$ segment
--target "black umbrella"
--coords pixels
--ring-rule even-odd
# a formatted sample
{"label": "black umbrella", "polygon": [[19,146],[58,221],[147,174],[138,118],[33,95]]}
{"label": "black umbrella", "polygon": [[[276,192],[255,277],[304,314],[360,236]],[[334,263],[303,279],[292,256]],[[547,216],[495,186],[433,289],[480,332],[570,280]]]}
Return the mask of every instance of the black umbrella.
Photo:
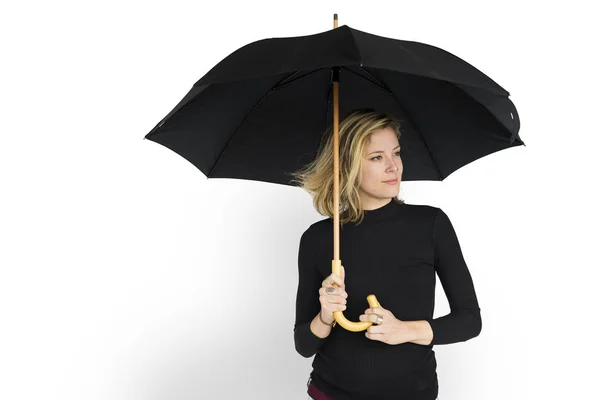
{"label": "black umbrella", "polygon": [[[426,180],[442,180],[466,164],[497,151],[525,144],[519,137],[519,116],[508,92],[484,74],[463,60],[439,48],[421,43],[388,38],[367,33],[344,25],[337,29],[337,13],[332,30],[308,36],[263,39],[242,47],[225,58],[200,79],[168,115],[159,122],[145,137],[170,149],[188,160],[210,178],[230,178],[254,180],[294,186],[290,174],[314,159],[326,129],[333,126],[335,149],[337,149],[339,116],[360,108],[373,108],[393,116],[401,122],[402,139],[403,181]],[[339,255],[339,187],[338,154],[334,154],[334,208],[338,211],[334,216],[334,255],[332,271],[342,277]],[[340,310],[334,314],[337,322],[348,331],[366,330],[372,322],[349,322]],[[380,307],[374,295],[367,298],[371,307]]]}

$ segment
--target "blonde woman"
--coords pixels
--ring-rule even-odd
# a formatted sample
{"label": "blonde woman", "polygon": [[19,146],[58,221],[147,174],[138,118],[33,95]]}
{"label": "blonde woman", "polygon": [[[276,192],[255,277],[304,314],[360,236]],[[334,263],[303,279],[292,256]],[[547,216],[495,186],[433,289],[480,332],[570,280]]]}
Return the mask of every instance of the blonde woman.
{"label": "blonde woman", "polygon": [[[401,129],[396,119],[372,109],[361,109],[353,112],[340,122],[339,134],[340,202],[340,258],[344,266],[342,278],[330,272],[333,249],[333,138],[329,130],[314,161],[294,174],[294,180],[312,195],[315,209],[327,218],[313,224],[301,235],[298,258],[299,280],[297,293],[294,338],[296,350],[305,358],[314,357],[307,392],[311,400],[403,400],[434,400],[438,398],[437,365],[433,346],[467,341],[479,335],[482,325],[479,306],[471,276],[463,257],[456,233],[446,213],[437,207],[407,204],[398,197],[403,170],[401,155]],[[447,315],[433,319],[436,273],[444,289],[452,311]],[[336,325],[333,313],[341,310],[350,321],[369,321],[374,323],[364,332],[350,332]],[[365,297],[374,293],[383,307],[370,309]]]}

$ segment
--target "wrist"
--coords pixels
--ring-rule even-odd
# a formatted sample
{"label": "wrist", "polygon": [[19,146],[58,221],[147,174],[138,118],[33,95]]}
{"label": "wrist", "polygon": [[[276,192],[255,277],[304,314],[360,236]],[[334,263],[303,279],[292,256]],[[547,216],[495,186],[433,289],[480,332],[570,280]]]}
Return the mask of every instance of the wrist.
{"label": "wrist", "polygon": [[322,316],[322,312],[319,312],[319,318],[322,324],[327,325],[327,326],[332,327],[334,326],[336,321],[335,319],[331,322],[326,321]]}
{"label": "wrist", "polygon": [[406,321],[408,324],[411,338],[410,342],[421,345],[430,345],[433,339],[433,332],[431,327],[427,320],[417,320],[415,321]]}

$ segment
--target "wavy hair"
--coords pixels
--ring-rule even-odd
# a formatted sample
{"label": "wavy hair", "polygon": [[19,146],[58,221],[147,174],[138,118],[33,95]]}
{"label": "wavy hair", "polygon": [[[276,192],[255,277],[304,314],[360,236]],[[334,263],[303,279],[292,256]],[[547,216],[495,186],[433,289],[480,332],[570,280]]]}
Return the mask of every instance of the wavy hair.
{"label": "wavy hair", "polygon": [[[350,222],[360,224],[364,217],[364,210],[358,191],[362,174],[363,161],[367,146],[374,131],[392,127],[400,141],[400,122],[393,117],[371,108],[356,109],[339,122],[339,151],[340,225]],[[326,131],[321,141],[317,155],[315,159],[298,171],[290,174],[295,177],[291,180],[297,183],[312,196],[314,208],[322,215],[327,216],[333,219],[334,210],[333,175],[333,129],[331,125]],[[404,200],[394,197],[392,201],[403,204]]]}

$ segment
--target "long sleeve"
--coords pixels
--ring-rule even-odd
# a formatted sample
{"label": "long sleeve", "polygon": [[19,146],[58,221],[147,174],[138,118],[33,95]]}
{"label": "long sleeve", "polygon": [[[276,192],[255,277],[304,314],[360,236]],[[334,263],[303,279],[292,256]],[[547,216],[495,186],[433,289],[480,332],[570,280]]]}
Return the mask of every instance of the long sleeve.
{"label": "long sleeve", "polygon": [[438,208],[433,224],[433,239],[435,251],[435,268],[448,300],[451,312],[443,317],[427,319],[433,331],[433,341],[429,346],[463,342],[479,335],[482,328],[482,323],[479,306],[471,275],[465,262],[456,233],[446,213]]}
{"label": "long sleeve", "polygon": [[319,275],[316,267],[317,243],[311,235],[310,228],[301,235],[298,257],[298,273],[299,277],[296,301],[296,310],[294,330],[294,339],[296,351],[301,355],[306,358],[312,357],[327,340],[327,338],[320,338],[313,333],[310,329],[310,324],[321,308],[319,297],[319,289],[324,278]]}

